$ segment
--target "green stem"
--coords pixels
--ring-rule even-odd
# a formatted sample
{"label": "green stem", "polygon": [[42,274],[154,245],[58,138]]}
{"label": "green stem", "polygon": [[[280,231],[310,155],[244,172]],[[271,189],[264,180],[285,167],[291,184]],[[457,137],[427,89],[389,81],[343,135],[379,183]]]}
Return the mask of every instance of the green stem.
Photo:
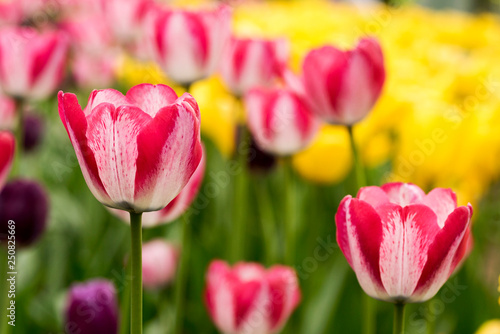
{"label": "green stem", "polygon": [[136,214],[138,213],[130,213],[131,229],[131,271],[132,275],[131,292],[131,333],[136,334],[142,334],[142,326],[143,316],[142,311],[143,307],[142,292],[143,294],[142,279],[142,213]]}
{"label": "green stem", "polygon": [[285,201],[284,214],[285,219],[284,223],[286,244],[285,247],[285,263],[288,265],[294,265],[295,259],[296,228],[296,218],[294,213],[295,203],[295,183],[292,164],[291,157],[287,157],[284,162],[284,192],[283,196]]}
{"label": "green stem", "polygon": [[190,252],[191,234],[189,222],[185,215],[182,220],[182,245],[181,258],[176,280],[175,285],[175,295],[176,313],[174,329],[174,334],[180,334],[183,332],[183,328],[185,297],[186,283],[188,275],[188,268]]}
{"label": "green stem", "polygon": [[371,334],[376,332],[376,309],[375,300],[373,299],[369,296],[365,294],[363,294],[363,307],[364,319],[362,329],[364,334]]}
{"label": "green stem", "polygon": [[16,139],[16,149],[14,161],[12,169],[12,175],[17,176],[21,174],[20,169],[21,171],[21,162],[23,153],[24,143],[24,100],[21,98],[16,98],[15,101],[17,120],[15,135]]}
{"label": "green stem", "polygon": [[276,250],[277,252],[276,243],[277,233],[275,224],[275,220],[272,203],[272,200],[269,195],[269,191],[266,183],[266,179],[263,177],[253,181],[256,192],[256,199],[258,204],[263,235],[265,243],[266,259],[266,263],[269,265],[274,264],[276,260]]}
{"label": "green stem", "polygon": [[357,186],[358,189],[367,185],[366,175],[365,172],[361,159],[359,152],[357,149],[354,138],[353,129],[353,125],[347,126],[347,127],[349,134],[352,151],[353,155],[355,172],[356,176]]}
{"label": "green stem", "polygon": [[[120,308],[121,313],[120,330],[120,334],[126,334],[130,333],[129,331],[130,317],[130,310],[131,288],[126,286],[122,294],[122,298]],[[129,260],[126,267],[127,278],[131,277],[131,265]]]}
{"label": "green stem", "polygon": [[395,304],[394,315],[394,321],[393,334],[403,334],[404,332],[404,310],[405,304],[403,303],[397,303]]}

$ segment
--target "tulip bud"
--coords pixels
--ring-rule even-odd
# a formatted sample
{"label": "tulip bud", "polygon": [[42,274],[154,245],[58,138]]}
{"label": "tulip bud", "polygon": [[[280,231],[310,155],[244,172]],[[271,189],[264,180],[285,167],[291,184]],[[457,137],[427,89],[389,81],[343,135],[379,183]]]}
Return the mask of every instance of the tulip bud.
{"label": "tulip bud", "polygon": [[397,303],[422,302],[433,297],[463,260],[470,245],[470,221],[473,213],[471,205],[457,207],[456,196],[450,189],[436,188],[426,195],[417,185],[398,183],[390,183],[379,187],[372,186],[360,189],[355,199],[348,195],[342,200],[335,218],[337,227],[337,242],[348,262],[355,272],[360,285],[367,294],[374,298]]}
{"label": "tulip bud", "polygon": [[15,140],[13,135],[9,132],[4,132],[0,131],[0,190],[1,190],[8,175],[10,171],[14,157],[15,149]]}
{"label": "tulip bud", "polygon": [[67,334],[116,334],[118,331],[118,306],[115,287],[111,282],[103,279],[97,279],[84,283],[74,284],[70,289],[66,306],[66,320],[65,329]]}
{"label": "tulip bud", "polygon": [[169,283],[174,279],[177,267],[179,256],[179,252],[177,247],[161,239],[157,239],[143,244],[142,259],[143,284],[145,288],[154,289],[162,287]]}
{"label": "tulip bud", "polygon": [[46,227],[48,212],[48,198],[43,188],[37,183],[33,181],[23,180],[16,180],[7,184],[0,193],[0,238],[4,239],[8,231],[8,221],[14,221],[15,225],[15,230],[16,244],[27,246],[35,242],[41,235],[44,231]]}
{"label": "tulip bud", "polygon": [[245,104],[249,128],[259,147],[266,152],[278,155],[290,155],[299,151],[307,146],[316,134],[318,127],[318,123],[307,107],[299,97],[290,90],[282,88],[267,89],[257,88],[253,88],[245,97]]}
{"label": "tulip bud", "polygon": [[279,332],[300,301],[300,293],[297,276],[292,268],[276,265],[267,270],[259,264],[253,263],[238,263],[232,269],[224,261],[213,261],[210,265],[207,273],[205,299],[208,310],[215,324],[221,332],[236,334],[250,333],[271,334]]}
{"label": "tulip bud", "polygon": [[25,152],[29,152],[33,150],[38,146],[42,139],[44,132],[44,128],[43,119],[39,116],[33,114],[27,115],[24,119],[24,132],[23,130],[24,136],[23,144]]}

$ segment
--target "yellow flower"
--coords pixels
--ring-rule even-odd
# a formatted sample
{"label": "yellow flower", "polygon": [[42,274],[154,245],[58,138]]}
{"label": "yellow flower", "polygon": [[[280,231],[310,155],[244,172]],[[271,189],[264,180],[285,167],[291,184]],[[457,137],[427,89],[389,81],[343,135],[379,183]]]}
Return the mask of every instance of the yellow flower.
{"label": "yellow flower", "polygon": [[475,334],[500,334],[500,319],[494,319],[486,322],[477,330]]}
{"label": "yellow flower", "polygon": [[347,130],[343,127],[339,126],[324,126],[319,132],[316,138],[309,148],[297,154],[293,158],[293,165],[300,175],[306,179],[314,182],[327,184],[340,182],[347,176],[352,167],[352,154]]}

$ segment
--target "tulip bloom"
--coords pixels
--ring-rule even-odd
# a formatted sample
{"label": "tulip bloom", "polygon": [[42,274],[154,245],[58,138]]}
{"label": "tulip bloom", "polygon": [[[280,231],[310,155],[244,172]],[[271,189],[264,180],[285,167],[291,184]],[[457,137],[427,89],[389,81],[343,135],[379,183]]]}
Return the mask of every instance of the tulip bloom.
{"label": "tulip bloom", "polygon": [[191,11],[180,9],[163,9],[154,17],[154,22],[151,26],[152,31],[148,33],[153,56],[166,74],[173,80],[182,85],[187,85],[211,75],[215,70],[224,48],[230,37],[230,21],[231,17],[229,7],[221,6],[211,11]]}
{"label": "tulip bloom", "polygon": [[83,174],[88,186],[96,198],[103,204],[109,207],[137,213],[160,210],[176,197],[189,180],[198,166],[202,156],[202,150],[200,138],[200,115],[198,105],[192,96],[186,93],[179,98],[169,86],[161,85],[140,84],[131,88],[125,96],[113,89],[93,91],[89,99],[87,107],[82,110],[75,94],[59,92],[59,114],[74,147]]}
{"label": "tulip bloom", "polygon": [[296,94],[289,90],[280,88],[268,89],[254,88],[245,97],[245,104],[249,128],[252,134],[260,148],[267,152],[279,155],[290,155],[306,147],[314,137],[318,129],[318,123],[305,104]]}
{"label": "tulip bloom", "polygon": [[37,183],[33,181],[23,180],[16,180],[6,184],[0,194],[0,239],[6,238],[8,234],[8,221],[11,220],[15,222],[16,232],[16,244],[24,246],[28,246],[34,243],[42,235],[46,228],[48,215],[48,197],[44,189]]}
{"label": "tulip bloom", "polygon": [[[164,208],[157,211],[144,213],[142,217],[142,227],[153,227],[164,223],[168,223],[173,221],[180,217],[189,207],[196,197],[201,186],[205,171],[206,162],[205,153],[203,153],[202,159],[194,173],[187,184],[175,198]],[[122,210],[110,209],[108,210],[119,218],[128,223],[129,221],[129,217],[128,213]]]}
{"label": "tulip bloom", "polygon": [[233,37],[227,47],[223,55],[220,65],[220,72],[226,85],[235,95],[240,96],[244,94],[250,89],[254,87],[268,87],[272,86],[277,78],[281,77],[283,71],[287,64],[289,53],[288,42],[282,39],[276,40],[242,39],[238,39]]}
{"label": "tulip bloom", "polygon": [[361,40],[354,50],[342,51],[331,46],[327,46],[310,51],[303,63],[302,92],[311,106],[312,111],[325,121],[333,124],[352,125],[358,122],[366,116],[373,107],[380,95],[385,81],[384,57],[379,43],[374,39],[365,38]]}
{"label": "tulip bloom", "polygon": [[179,256],[179,251],[177,247],[161,239],[157,239],[143,244],[142,262],[143,284],[145,288],[154,289],[159,288],[169,283],[174,279],[177,267]]}
{"label": "tulip bloom", "polygon": [[88,282],[73,285],[70,289],[66,305],[66,320],[65,328],[68,334],[78,333],[85,334],[118,334],[118,309],[117,294],[114,285],[109,281],[102,279],[96,279]]}
{"label": "tulip bloom", "polygon": [[221,332],[234,334],[245,333],[271,334],[279,332],[300,301],[300,293],[297,276],[292,268],[276,265],[267,270],[258,263],[238,263],[232,269],[224,261],[214,261],[210,264],[207,274],[207,283],[205,295],[206,304],[213,321]]}
{"label": "tulip bloom", "polygon": [[0,132],[0,189],[2,188],[7,177],[9,173],[13,162],[15,149],[15,139],[13,135],[9,132]]}
{"label": "tulip bloom", "polygon": [[61,81],[63,77],[65,63],[68,47],[68,40],[66,35],[62,32],[54,31],[39,33],[34,29],[26,27],[9,27],[0,30],[0,87],[5,94],[19,98],[44,99],[54,92]]}
{"label": "tulip bloom", "polygon": [[419,187],[411,184],[390,183],[380,187],[369,187],[361,188],[356,198],[347,196],[342,200],[335,218],[337,227],[337,243],[354,271],[363,290],[371,297],[396,303],[423,302],[433,297],[454,271],[463,258],[470,243],[469,238],[470,221],[473,212],[471,205],[457,207],[456,196],[450,189],[436,188],[426,195]]}
{"label": "tulip bloom", "polygon": [[133,42],[140,36],[143,22],[153,2],[152,0],[105,0],[107,1],[102,1],[104,17],[109,27],[118,41],[125,44]]}

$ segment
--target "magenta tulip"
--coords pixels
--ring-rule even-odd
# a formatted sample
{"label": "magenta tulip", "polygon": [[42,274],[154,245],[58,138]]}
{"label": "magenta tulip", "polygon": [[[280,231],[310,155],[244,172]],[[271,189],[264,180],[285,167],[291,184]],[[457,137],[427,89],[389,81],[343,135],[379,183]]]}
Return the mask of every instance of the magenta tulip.
{"label": "magenta tulip", "polygon": [[363,119],[371,110],[380,96],[385,80],[384,58],[380,45],[375,39],[366,38],[361,40],[355,49],[347,51],[342,51],[331,46],[327,46],[311,51],[306,57],[303,64],[303,92],[314,113],[327,122],[335,124],[352,125]]}
{"label": "magenta tulip", "polygon": [[215,324],[221,332],[235,334],[245,333],[262,334],[269,334],[279,332],[300,301],[300,291],[296,274],[292,268],[276,265],[267,270],[258,263],[238,263],[231,269],[226,262],[216,260],[210,264],[207,274],[207,283],[205,297],[208,310]]}
{"label": "magenta tulip", "polygon": [[0,30],[0,86],[5,94],[18,98],[43,99],[55,92],[63,77],[64,69],[68,47],[68,39],[65,33],[54,31],[40,33],[29,27],[9,27]]}
{"label": "magenta tulip", "polygon": [[337,226],[337,242],[350,265],[353,269],[363,290],[371,297],[396,303],[423,302],[433,297],[454,271],[467,253],[467,248],[470,244],[469,234],[470,222],[473,211],[471,205],[457,207],[456,196],[450,189],[436,188],[426,195],[419,187],[411,184],[389,183],[379,188],[374,186],[361,188],[356,198],[347,196],[342,200],[335,218]]}
{"label": "magenta tulip", "polygon": [[272,40],[250,39],[240,39],[232,37],[223,55],[220,65],[220,72],[225,84],[235,95],[240,96],[246,93],[250,89],[254,87],[271,87],[282,74],[287,65],[289,54],[289,48],[288,43],[285,39]]}
{"label": "magenta tulip", "polygon": [[142,262],[143,284],[145,288],[152,289],[160,288],[171,282],[175,277],[179,256],[179,251],[177,247],[161,239],[156,239],[143,244]]}
{"label": "magenta tulip", "polygon": [[9,132],[4,132],[0,131],[0,189],[2,188],[6,180],[11,168],[14,156],[15,148],[15,139],[13,135]]}
{"label": "magenta tulip", "polygon": [[59,114],[73,145],[84,177],[91,191],[100,202],[109,207],[137,213],[160,210],[176,197],[189,180],[199,164],[202,157],[202,150],[200,138],[200,115],[198,105],[192,96],[187,93],[178,98],[175,92],[168,86],[160,85],[141,84],[131,88],[125,96],[113,89],[93,91],[89,99],[87,107],[82,110],[75,94],[59,92]]}
{"label": "magenta tulip", "polygon": [[[153,227],[158,225],[172,222],[181,216],[189,207],[196,197],[201,186],[205,171],[206,160],[204,152],[202,158],[196,170],[191,177],[189,181],[179,194],[164,208],[158,211],[144,213],[142,217],[142,227]],[[122,210],[112,209],[110,207],[109,211],[122,220],[127,223],[129,223],[129,216],[127,212]]]}
{"label": "magenta tulip", "polygon": [[151,44],[151,51],[156,61],[170,78],[180,84],[187,85],[211,75],[216,69],[224,48],[230,38],[230,21],[231,17],[229,7],[221,6],[214,10],[194,11],[179,9],[162,9],[155,17],[149,33],[149,39]]}
{"label": "magenta tulip", "polygon": [[297,152],[306,147],[314,137],[318,128],[318,122],[310,112],[305,103],[294,93],[290,89],[280,88],[269,89],[253,88],[245,97],[245,104],[249,128],[259,147],[264,151],[278,155],[289,155]]}

